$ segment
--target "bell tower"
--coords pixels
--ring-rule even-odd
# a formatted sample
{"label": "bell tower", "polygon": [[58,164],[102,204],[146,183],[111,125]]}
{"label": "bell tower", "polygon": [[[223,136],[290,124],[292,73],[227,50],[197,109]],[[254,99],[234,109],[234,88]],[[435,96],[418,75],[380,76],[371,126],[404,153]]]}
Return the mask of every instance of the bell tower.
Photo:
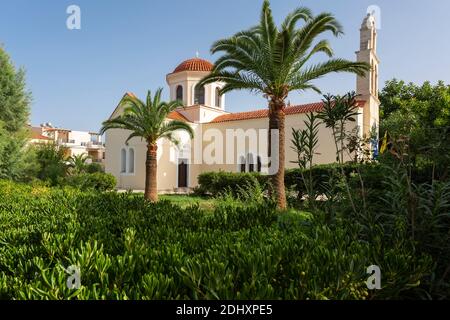
{"label": "bell tower", "polygon": [[368,14],[363,21],[360,31],[360,49],[357,53],[357,62],[365,62],[369,64],[371,68],[367,73],[365,77],[358,76],[357,83],[357,93],[361,95],[363,99],[367,99],[370,95],[378,98],[378,67],[380,62],[377,53],[377,37],[376,22],[374,16]]}
{"label": "bell tower", "polygon": [[376,21],[374,15],[368,14],[363,20],[360,31],[360,46],[359,51],[356,52],[358,62],[365,62],[370,65],[370,70],[366,72],[365,76],[357,76],[356,92],[359,96],[358,99],[366,101],[361,116],[358,120],[358,125],[360,126],[361,136],[365,136],[368,137],[373,129],[375,128],[378,135],[379,119],[379,107],[380,103],[378,98],[379,82],[379,67],[380,61],[377,55],[377,34]]}

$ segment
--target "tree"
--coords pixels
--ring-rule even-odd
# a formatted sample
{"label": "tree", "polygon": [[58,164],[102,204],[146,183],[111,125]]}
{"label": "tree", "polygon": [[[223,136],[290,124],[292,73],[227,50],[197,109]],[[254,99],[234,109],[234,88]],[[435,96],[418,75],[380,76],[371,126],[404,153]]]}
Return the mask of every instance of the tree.
{"label": "tree", "polygon": [[68,161],[69,161],[69,166],[74,174],[78,174],[83,173],[87,171],[88,164],[87,162],[90,158],[87,154],[83,153],[83,154],[71,156]]}
{"label": "tree", "polygon": [[422,126],[431,127],[450,127],[450,86],[441,81],[434,85],[427,81],[420,86],[413,83],[407,83],[394,79],[386,82],[385,86],[380,94],[381,110],[381,120],[387,119],[393,113],[397,111],[407,113],[412,113],[416,115]]}
{"label": "tree", "polygon": [[39,166],[37,177],[41,180],[50,182],[54,186],[58,184],[60,179],[65,177],[67,173],[67,162],[66,153],[67,149],[63,147],[55,145],[54,143],[47,143],[35,146],[36,159]]}
{"label": "tree", "polygon": [[16,70],[6,52],[0,46],[0,178],[19,180],[24,179],[32,162],[30,159],[30,153],[25,152],[26,143],[28,138],[27,122],[29,115],[29,106],[31,99],[30,93],[26,91],[25,74],[22,69]]}
{"label": "tree", "polygon": [[[289,93],[293,91],[302,91],[310,89],[320,92],[320,90],[311,82],[333,72],[350,72],[363,76],[370,67],[365,63],[357,63],[341,59],[332,59],[333,51],[328,41],[324,39],[319,40],[325,32],[330,32],[335,36],[342,34],[342,28],[332,14],[324,13],[314,16],[309,9],[302,7],[295,10],[286,17],[280,28],[275,25],[269,1],[265,0],[263,4],[259,25],[244,31],[240,32],[229,38],[220,40],[214,43],[211,49],[212,54],[220,52],[224,54],[216,62],[212,72],[201,81],[200,86],[217,81],[224,82],[225,86],[221,89],[220,94],[234,90],[248,90],[262,94],[268,100],[269,112],[269,158],[271,154],[272,144],[271,137],[278,133],[278,152],[274,155],[279,165],[277,172],[272,177],[272,186],[280,209],[286,208],[286,202],[284,182],[285,162],[285,115],[284,111]],[[310,64],[311,59],[319,53],[323,53],[331,59],[321,63]],[[297,25],[301,21],[305,22],[298,29]]]}
{"label": "tree", "polygon": [[194,134],[192,129],[189,124],[182,121],[174,120],[168,121],[167,116],[176,109],[183,106],[182,101],[162,102],[161,97],[162,89],[160,88],[156,92],[153,98],[149,90],[145,103],[134,96],[126,95],[118,105],[124,108],[124,113],[116,118],[105,121],[100,132],[103,134],[108,130],[113,129],[122,129],[132,131],[126,142],[127,144],[132,138],[139,137],[147,142],[146,166],[145,193],[144,198],[155,203],[158,199],[157,188],[157,141],[164,138],[177,145],[178,141],[174,135],[174,131],[181,130],[187,132],[192,139]]}
{"label": "tree", "polygon": [[394,154],[399,153],[395,149],[399,141],[408,140],[408,156],[411,166],[430,166],[432,171],[430,175],[431,180],[438,179],[447,179],[450,169],[450,86],[441,81],[434,85],[427,81],[419,85],[394,79],[387,82],[380,94],[381,112],[380,134],[384,136],[388,132],[390,146],[395,146],[389,151]]}

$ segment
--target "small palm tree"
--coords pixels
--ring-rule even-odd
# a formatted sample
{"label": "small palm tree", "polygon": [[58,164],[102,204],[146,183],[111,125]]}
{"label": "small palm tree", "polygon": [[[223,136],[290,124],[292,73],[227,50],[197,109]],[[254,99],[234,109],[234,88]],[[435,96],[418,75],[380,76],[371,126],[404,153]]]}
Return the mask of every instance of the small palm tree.
{"label": "small palm tree", "polygon": [[71,169],[74,174],[78,174],[86,171],[87,167],[87,162],[90,158],[87,154],[83,153],[83,154],[71,156],[68,160],[68,165]]}
{"label": "small palm tree", "polygon": [[120,107],[124,107],[124,113],[119,117],[105,121],[100,131],[103,135],[108,129],[122,129],[132,131],[126,142],[127,144],[133,137],[139,137],[147,142],[146,165],[145,190],[144,198],[155,203],[158,199],[157,188],[157,141],[163,138],[167,139],[178,146],[178,142],[173,133],[178,130],[186,131],[192,139],[194,134],[190,125],[182,121],[172,120],[167,120],[168,115],[176,109],[183,106],[182,101],[163,102],[161,99],[162,88],[158,88],[153,98],[149,90],[146,101],[144,102],[134,96],[126,95],[120,103]]}
{"label": "small palm tree", "polygon": [[[234,90],[248,90],[261,93],[268,99],[269,111],[269,157],[270,155],[272,133],[278,131],[278,151],[274,162],[279,164],[278,171],[272,178],[272,184],[279,208],[286,209],[286,201],[284,183],[285,149],[285,112],[286,100],[290,92],[310,89],[320,92],[320,90],[311,82],[333,72],[350,72],[363,76],[370,66],[365,63],[357,63],[341,59],[332,59],[333,53],[328,40],[316,40],[329,30],[334,36],[342,35],[342,27],[331,14],[325,12],[314,17],[309,9],[302,7],[295,10],[287,16],[280,28],[276,26],[271,12],[269,0],[264,0],[259,25],[245,31],[240,32],[229,38],[220,40],[213,44],[211,51],[213,54],[219,52],[224,53],[215,63],[212,73],[203,79],[199,85],[220,81],[226,83],[220,94]],[[317,63],[312,65],[307,63],[318,53],[325,53],[330,59],[322,63]],[[305,22],[298,29],[297,25],[301,21]]]}

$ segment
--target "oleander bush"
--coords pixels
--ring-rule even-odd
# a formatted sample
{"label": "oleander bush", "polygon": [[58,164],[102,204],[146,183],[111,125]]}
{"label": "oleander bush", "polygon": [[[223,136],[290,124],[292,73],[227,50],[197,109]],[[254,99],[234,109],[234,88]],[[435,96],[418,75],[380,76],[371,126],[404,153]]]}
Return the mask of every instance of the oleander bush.
{"label": "oleander bush", "polygon": [[[165,201],[154,204],[144,201],[142,195],[94,192],[83,192],[74,188],[51,188],[44,185],[29,186],[0,181],[0,299],[375,299],[420,297],[427,288],[421,287],[422,280],[428,277],[433,269],[433,261],[429,255],[417,253],[410,242],[393,238],[386,242],[382,233],[371,239],[360,236],[360,226],[341,219],[327,225],[323,214],[291,211],[283,213],[277,212],[273,203],[247,200],[242,206],[220,204],[213,212],[203,210],[197,205],[184,209]],[[365,283],[367,279],[366,268],[373,264],[380,265],[382,272],[382,291],[369,291]],[[79,289],[68,289],[67,282],[69,275],[64,269],[77,265],[81,273]]]}

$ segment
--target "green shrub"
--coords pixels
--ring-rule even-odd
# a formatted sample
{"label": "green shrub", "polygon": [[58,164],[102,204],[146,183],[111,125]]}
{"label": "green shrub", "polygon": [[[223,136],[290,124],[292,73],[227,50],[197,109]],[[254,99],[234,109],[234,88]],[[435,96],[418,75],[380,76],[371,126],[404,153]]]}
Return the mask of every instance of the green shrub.
{"label": "green shrub", "polygon": [[[419,284],[433,272],[430,256],[417,254],[408,242],[391,244],[381,241],[383,234],[376,240],[359,239],[356,224],[344,222],[327,226],[316,215],[292,211],[280,216],[271,203],[251,203],[246,206],[219,206],[212,213],[193,206],[183,209],[165,200],[155,204],[145,201],[142,195],[92,192],[85,192],[72,188],[55,188],[21,185],[0,181],[0,299],[245,299],[371,299],[417,297],[431,290]],[[378,264],[382,271],[382,291],[369,291],[365,284],[367,278],[366,269],[371,264]],[[81,287],[77,290],[67,289],[68,274],[64,271],[71,265],[79,266],[81,273]]]}
{"label": "green shrub", "polygon": [[96,173],[103,173],[104,171],[104,170],[101,164],[94,162],[92,162],[86,166],[86,172],[91,174]]}
{"label": "green shrub", "polygon": [[[292,169],[286,170],[285,177],[285,182],[286,188],[299,192],[299,197],[306,194],[305,184],[303,182],[301,173],[303,173],[305,177],[309,176],[309,170],[312,170],[312,176],[316,193],[319,194],[325,193],[326,189],[326,184],[332,176],[336,175],[336,173],[340,172],[340,166],[337,164],[330,164],[328,165],[317,165],[309,169]],[[357,164],[343,164],[344,172],[348,178],[356,169]]]}
{"label": "green shrub", "polygon": [[277,221],[278,225],[281,230],[289,231],[290,232],[296,230],[305,226],[310,226],[312,221],[312,214],[308,212],[304,212],[295,210],[294,209],[290,209],[279,216]]}
{"label": "green shrub", "polygon": [[58,146],[52,143],[46,144],[40,144],[35,147],[36,160],[38,164],[37,178],[44,181],[49,181],[51,185],[56,186],[60,180],[66,177],[68,168],[66,162],[66,148]]}
{"label": "green shrub", "polygon": [[256,179],[263,189],[267,182],[267,177],[257,173],[235,173],[220,171],[218,172],[211,172],[203,173],[198,176],[198,186],[195,190],[195,193],[199,195],[205,195],[218,196],[225,193],[230,192],[234,195],[239,192],[239,188],[244,189],[253,184]]}
{"label": "green shrub", "polygon": [[94,173],[90,174],[83,173],[65,178],[62,184],[70,186],[77,188],[81,190],[86,190],[93,189],[99,191],[106,191],[113,190],[116,186],[116,178],[112,174],[102,173]]}

